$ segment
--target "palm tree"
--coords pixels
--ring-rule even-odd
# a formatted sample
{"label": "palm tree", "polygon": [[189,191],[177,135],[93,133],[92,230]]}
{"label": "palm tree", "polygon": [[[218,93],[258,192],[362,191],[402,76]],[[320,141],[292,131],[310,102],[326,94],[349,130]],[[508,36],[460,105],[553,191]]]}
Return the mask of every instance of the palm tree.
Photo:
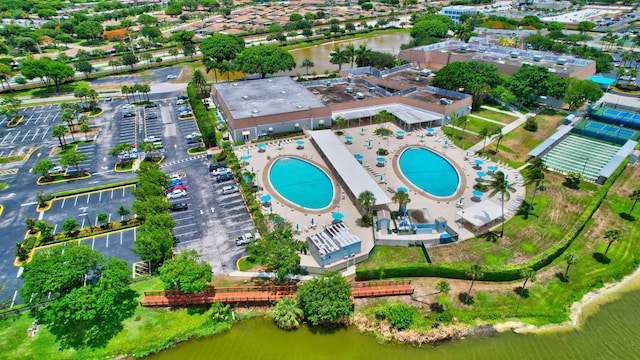
{"label": "palm tree", "polygon": [[525,278],[525,280],[520,290],[524,293],[525,288],[527,283],[529,280],[533,282],[537,281],[536,280],[536,271],[532,268],[529,267],[521,270],[521,276]]}
{"label": "palm tree", "polygon": [[198,70],[196,70],[193,75],[193,79],[192,81],[193,83],[199,91],[200,97],[203,97],[206,93],[207,81],[206,77],[202,71]]}
{"label": "palm tree", "polygon": [[129,86],[125,85],[124,84],[121,88],[121,94],[126,96],[128,102],[130,103],[129,96],[130,90]]}
{"label": "palm tree", "polygon": [[337,47],[331,52],[331,56],[330,63],[339,65],[339,71],[341,70],[342,64],[346,63],[348,62],[348,58],[346,52]]}
{"label": "palm tree", "polygon": [[528,216],[533,208],[535,198],[537,191],[540,187],[542,182],[545,181],[545,169],[544,160],[540,157],[533,159],[525,175],[525,185],[533,185],[532,197],[528,207],[527,206],[526,215]]}
{"label": "palm tree", "polygon": [[[407,193],[403,191],[397,191],[392,197],[393,202],[398,204],[399,206],[399,213],[403,213],[406,212],[406,205],[411,202],[411,200],[408,193]],[[402,210],[404,209],[405,211]]]}
{"label": "palm tree", "polygon": [[51,128],[51,135],[54,137],[58,138],[58,139],[62,148],[66,143],[67,142],[63,140],[65,136],[68,132],[68,127],[62,124],[58,125],[56,125]]}
{"label": "palm tree", "polygon": [[87,92],[87,98],[89,98],[92,100],[89,102],[89,106],[92,111],[95,109],[96,101],[97,97],[98,99],[99,94],[96,90],[92,89],[89,89]]}
{"label": "palm tree", "polygon": [[614,242],[622,241],[620,230],[615,229],[613,230],[607,230],[604,235],[604,239],[609,242],[603,255],[605,258],[611,246]]}
{"label": "palm tree", "polygon": [[640,189],[638,190],[634,190],[632,194],[629,196],[630,200],[633,200],[633,204],[629,212],[629,216],[632,213],[636,205],[636,204],[640,199]]}
{"label": "palm tree", "polygon": [[315,66],[315,64],[311,59],[305,58],[302,62],[300,66],[306,68],[306,75],[309,75],[309,68]]}
{"label": "palm tree", "polygon": [[296,299],[290,296],[286,296],[277,301],[275,308],[272,315],[277,326],[282,329],[289,330],[298,328],[304,315],[303,310],[299,307]]}
{"label": "palm tree", "polygon": [[169,55],[174,57],[174,59],[175,61],[179,53],[178,49],[174,48],[173,48],[168,51],[168,53]]}
{"label": "palm tree", "polygon": [[144,142],[141,144],[141,148],[145,153],[147,158],[148,157],[151,161],[155,161],[155,157],[154,152],[155,154],[155,148],[152,142]]}
{"label": "palm tree", "polygon": [[466,130],[466,128],[469,122],[469,118],[467,116],[463,116],[458,119],[458,123],[463,125],[462,133],[461,137],[462,141],[462,148],[465,149],[464,135]]}
{"label": "palm tree", "polygon": [[483,148],[482,148],[481,152],[484,153],[484,150],[486,146],[486,141],[489,134],[489,129],[486,127],[484,127],[478,132],[477,137],[481,140],[485,139],[484,140]]}
{"label": "palm tree", "polygon": [[88,133],[90,130],[90,125],[85,121],[86,122],[82,122],[80,126],[80,131],[84,132],[85,134],[85,140],[88,140]]}
{"label": "palm tree", "polygon": [[375,195],[370,191],[366,190],[362,192],[361,192],[357,198],[357,202],[360,206],[366,210],[366,214],[369,214],[370,210],[375,204],[376,200]]}
{"label": "palm tree", "polygon": [[356,56],[356,50],[354,45],[352,44],[348,44],[345,49],[345,52],[350,62],[350,67],[353,68],[353,64],[355,60]]}
{"label": "palm tree", "polygon": [[234,67],[232,63],[228,61],[223,61],[218,64],[218,72],[222,75],[226,75],[227,82],[231,81],[230,80],[230,74],[233,70],[234,72]]}
{"label": "palm tree", "polygon": [[497,155],[498,151],[500,142],[504,136],[504,135],[501,130],[502,129],[496,129],[497,131],[495,134],[497,139],[495,152]]}
{"label": "palm tree", "polygon": [[140,86],[140,91],[145,94],[146,98],[146,101],[150,101],[149,98],[149,92],[151,91],[150,86],[149,84],[144,84]]}
{"label": "palm tree", "polygon": [[214,82],[216,83],[218,82],[217,77],[217,71],[220,67],[220,64],[215,61],[205,59],[204,62],[206,73],[213,71],[214,75]]}
{"label": "palm tree", "polygon": [[510,199],[510,193],[515,192],[515,188],[505,180],[505,175],[502,171],[498,171],[493,175],[493,179],[488,185],[490,192],[490,196],[494,196],[500,192],[501,197],[502,219],[500,238],[504,237],[504,226],[505,222],[504,215],[504,202]]}
{"label": "palm tree", "polygon": [[623,62],[625,65],[625,67],[629,67],[630,65],[631,60],[633,59],[633,55],[632,52],[628,51],[626,51],[622,53],[620,57]]}
{"label": "palm tree", "polygon": [[475,283],[476,279],[481,279],[484,275],[482,266],[481,266],[477,264],[471,264],[465,272],[466,275],[472,278],[472,281],[469,289],[467,293],[466,294],[465,300],[465,304],[468,303],[470,294]]}
{"label": "palm tree", "polygon": [[365,66],[365,61],[368,57],[371,54],[372,50],[368,48],[363,44],[364,45],[360,45],[356,51],[356,62],[359,67],[361,67]]}
{"label": "palm tree", "polygon": [[570,266],[576,264],[577,262],[577,260],[573,254],[569,253],[567,253],[566,255],[565,253],[564,259],[567,264],[566,271],[565,269],[564,277],[565,279],[568,278],[568,273]]}

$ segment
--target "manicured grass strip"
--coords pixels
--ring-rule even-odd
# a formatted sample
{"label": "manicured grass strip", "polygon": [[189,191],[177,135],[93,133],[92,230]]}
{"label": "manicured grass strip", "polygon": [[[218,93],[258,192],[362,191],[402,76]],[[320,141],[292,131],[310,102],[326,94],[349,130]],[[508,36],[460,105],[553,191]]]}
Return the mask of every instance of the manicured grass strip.
{"label": "manicured grass strip", "polygon": [[489,119],[502,122],[505,123],[510,123],[516,120],[518,118],[517,117],[498,112],[493,111],[485,109],[481,109],[481,110],[473,112],[471,114],[475,115]]}
{"label": "manicured grass strip", "polygon": [[14,162],[25,160],[26,155],[24,154],[20,154],[22,155],[16,155],[4,157],[0,157],[0,164],[5,164],[9,163]]}
{"label": "manicured grass strip", "polygon": [[250,256],[246,256],[241,258],[237,261],[237,267],[239,271],[249,271],[258,265],[258,263],[254,262]]}
{"label": "manicured grass strip", "polygon": [[137,183],[139,181],[136,179],[130,180],[108,184],[105,184],[93,187],[79,189],[75,189],[56,193],[50,194],[45,196],[45,200],[49,201],[58,198],[70,196],[103,190],[127,186],[132,185]]}

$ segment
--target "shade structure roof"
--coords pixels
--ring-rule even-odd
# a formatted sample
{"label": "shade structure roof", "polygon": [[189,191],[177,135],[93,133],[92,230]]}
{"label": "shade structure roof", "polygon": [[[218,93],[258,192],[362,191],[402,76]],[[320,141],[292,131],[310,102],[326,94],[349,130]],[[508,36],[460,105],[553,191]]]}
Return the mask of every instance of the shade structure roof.
{"label": "shade structure roof", "polygon": [[403,104],[397,103],[389,104],[341,110],[332,112],[332,117],[335,119],[339,117],[349,120],[371,117],[375,116],[383,110],[387,111],[395,116],[407,125],[418,124],[434,121],[442,120],[444,115]]}
{"label": "shade structure roof", "polygon": [[358,162],[355,158],[335,134],[330,130],[320,130],[311,132],[311,137],[320,150],[351,193],[356,198],[364,191],[368,191],[372,192],[376,200],[374,205],[384,205],[392,202],[385,192]]}
{"label": "shade structure roof", "polygon": [[477,204],[469,207],[457,213],[464,221],[471,224],[477,228],[490,223],[502,216],[501,206],[490,200],[485,200]]}

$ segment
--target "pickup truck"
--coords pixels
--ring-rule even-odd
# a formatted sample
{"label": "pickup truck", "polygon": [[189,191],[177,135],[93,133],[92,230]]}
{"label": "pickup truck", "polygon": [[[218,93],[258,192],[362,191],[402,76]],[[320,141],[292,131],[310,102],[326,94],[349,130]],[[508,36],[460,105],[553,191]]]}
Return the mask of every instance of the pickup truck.
{"label": "pickup truck", "polygon": [[235,240],[237,246],[243,246],[256,241],[260,239],[261,238],[259,233],[246,233],[241,236],[237,237]]}

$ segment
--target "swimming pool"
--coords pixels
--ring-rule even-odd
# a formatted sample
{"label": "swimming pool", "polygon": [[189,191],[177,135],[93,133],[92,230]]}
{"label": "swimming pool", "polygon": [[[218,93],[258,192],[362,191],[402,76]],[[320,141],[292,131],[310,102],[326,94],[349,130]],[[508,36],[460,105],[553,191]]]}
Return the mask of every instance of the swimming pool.
{"label": "swimming pool", "polygon": [[447,160],[441,156],[425,148],[419,147],[410,147],[403,151],[399,158],[399,168],[404,177],[415,186],[433,196],[440,197],[449,197],[455,195],[460,183],[460,177],[454,166]]}
{"label": "swimming pool", "polygon": [[333,184],[328,175],[322,170],[309,162],[296,158],[282,158],[276,160],[270,167],[268,177],[271,185],[277,193],[288,201],[302,207],[310,209],[321,209],[330,205],[334,195]]}

